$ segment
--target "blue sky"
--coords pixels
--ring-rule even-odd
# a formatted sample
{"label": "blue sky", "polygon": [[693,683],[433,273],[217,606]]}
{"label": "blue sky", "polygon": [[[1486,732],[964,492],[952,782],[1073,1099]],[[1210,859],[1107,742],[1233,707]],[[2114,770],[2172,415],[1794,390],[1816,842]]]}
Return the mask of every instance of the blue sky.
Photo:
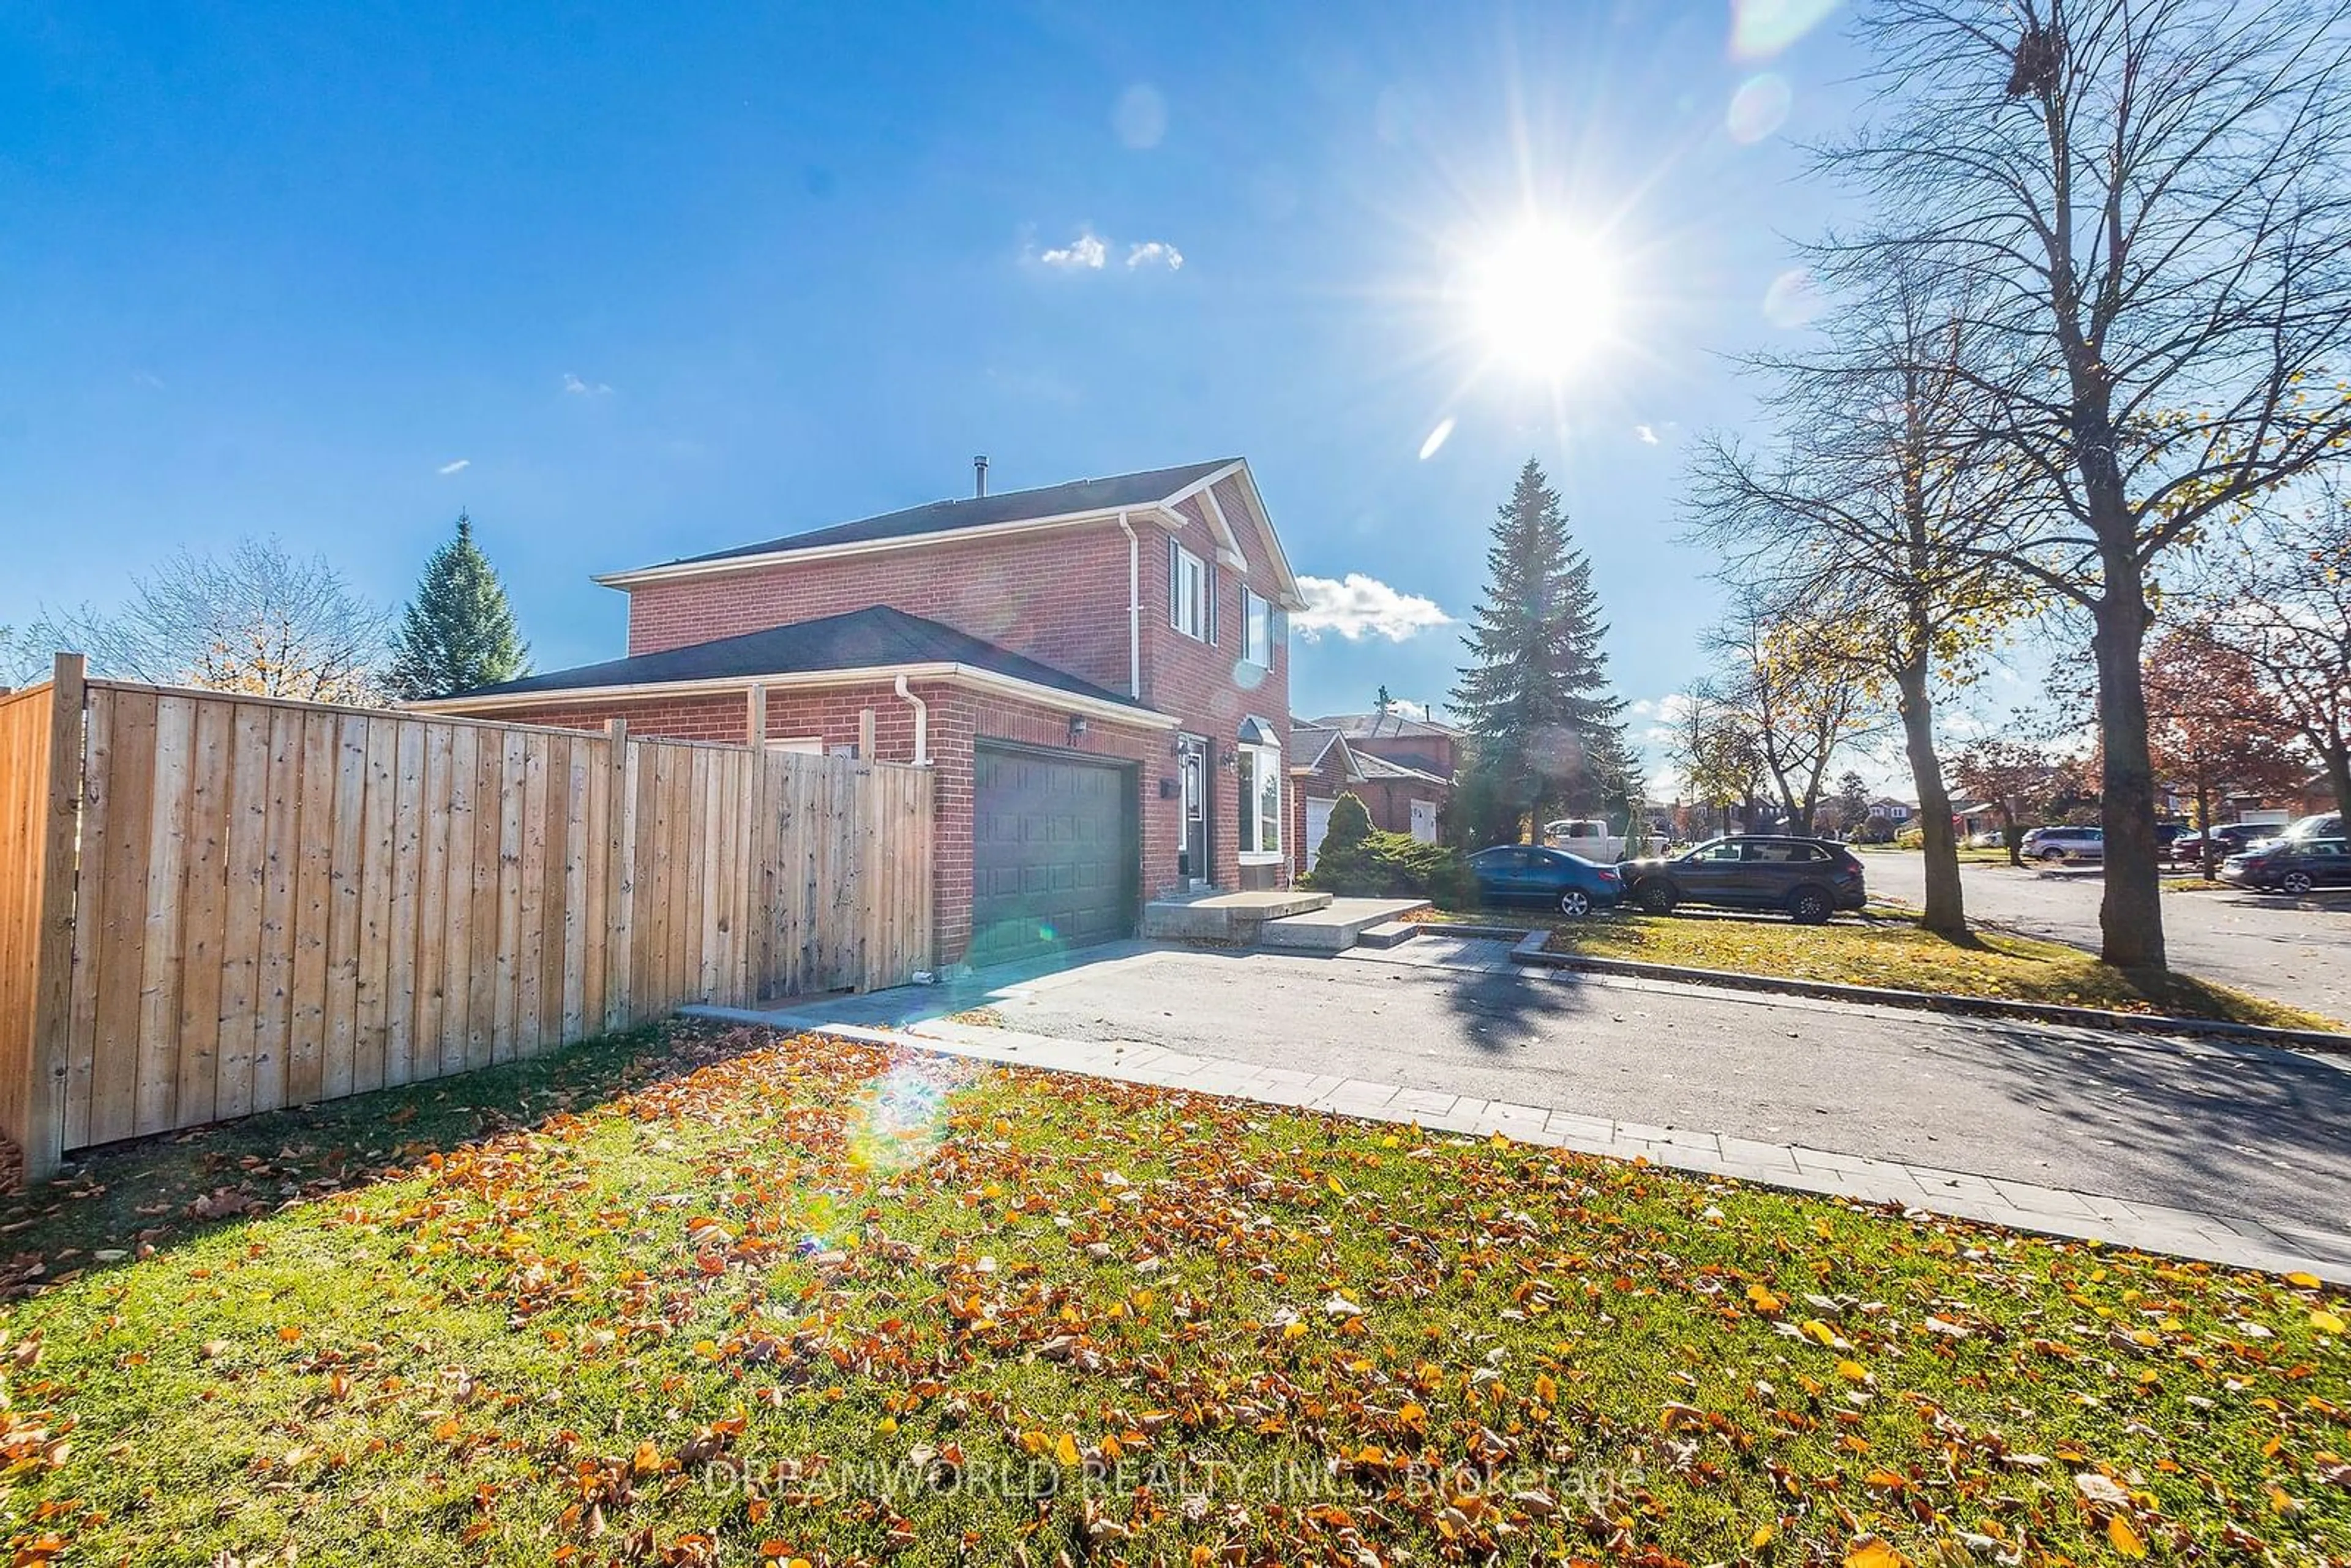
{"label": "blue sky", "polygon": [[[1708,562],[1675,543],[1685,443],[1695,430],[1739,423],[1750,402],[1724,356],[1792,340],[1804,311],[1779,280],[1830,212],[1795,143],[1846,122],[1851,68],[1828,0],[1416,6],[787,5],[634,7],[40,5],[0,11],[0,623],[120,593],[126,575],[183,545],[204,550],[255,532],[326,552],[366,593],[397,601],[463,505],[506,578],[541,668],[619,652],[624,601],[588,576],[966,492],[973,454],[988,453],[999,490],[1234,453],[1249,456],[1298,571],[1468,615],[1477,599],[1491,513],[1530,454],[1549,469],[1595,567],[1620,690],[1653,703],[1702,670]],[[1495,360],[1464,293],[1528,215],[1587,239],[1615,280],[1609,340],[1557,379]],[[1293,705],[1301,715],[1367,705],[1375,687],[1441,701],[1460,656],[1458,625],[1384,636],[1371,613],[1297,644]]]}

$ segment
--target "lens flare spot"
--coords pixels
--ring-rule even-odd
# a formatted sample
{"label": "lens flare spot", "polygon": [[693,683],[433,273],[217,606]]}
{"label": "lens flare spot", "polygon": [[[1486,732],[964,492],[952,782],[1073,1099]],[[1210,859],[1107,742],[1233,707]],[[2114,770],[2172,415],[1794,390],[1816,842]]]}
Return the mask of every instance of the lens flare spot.
{"label": "lens flare spot", "polygon": [[1787,81],[1776,73],[1766,72],[1747,79],[1734,93],[1726,114],[1726,128],[1734,141],[1750,146],[1769,137],[1785,122],[1792,105],[1792,92]]}
{"label": "lens flare spot", "polygon": [[1421,444],[1418,454],[1419,460],[1426,462],[1434,456],[1448,441],[1456,427],[1456,417],[1448,415],[1440,420]]}
{"label": "lens flare spot", "polygon": [[1834,10],[1838,0],[1732,0],[1733,22],[1730,49],[1734,57],[1751,60],[1772,57],[1802,37]]}
{"label": "lens flare spot", "polygon": [[1795,268],[1780,273],[1767,290],[1761,308],[1766,319],[1772,326],[1792,330],[1807,325],[1823,313],[1827,304],[1808,269]]}

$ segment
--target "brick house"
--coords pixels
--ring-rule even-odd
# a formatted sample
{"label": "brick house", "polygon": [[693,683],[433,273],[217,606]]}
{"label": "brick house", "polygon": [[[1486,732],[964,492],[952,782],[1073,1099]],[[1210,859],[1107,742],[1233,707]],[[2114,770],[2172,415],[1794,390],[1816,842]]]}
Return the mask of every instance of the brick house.
{"label": "brick house", "polygon": [[1289,737],[1287,613],[1303,605],[1247,463],[1232,459],[943,501],[596,579],[630,598],[625,657],[527,677],[416,706],[584,728],[623,716],[635,734],[767,745],[927,765],[936,770],[936,946],[939,963],[1005,961],[1133,934],[1144,899],[1207,888],[1275,887],[1288,881],[1282,758]]}
{"label": "brick house", "polygon": [[[1290,756],[1293,801],[1290,839],[1297,851],[1294,870],[1299,875],[1310,871],[1328,826],[1330,811],[1340,794],[1352,792],[1364,801],[1374,828],[1435,841],[1439,813],[1450,793],[1455,735],[1444,727],[1381,715],[1356,715],[1291,723]],[[1405,754],[1446,771],[1414,766],[1364,745],[1350,729],[1368,731],[1370,745],[1413,748]],[[1405,735],[1387,727],[1398,724],[1414,725],[1436,734]]]}
{"label": "brick house", "polygon": [[1364,713],[1329,716],[1304,721],[1316,728],[1337,731],[1355,754],[1375,756],[1449,782],[1458,771],[1459,729],[1429,718],[1414,718],[1389,708]]}

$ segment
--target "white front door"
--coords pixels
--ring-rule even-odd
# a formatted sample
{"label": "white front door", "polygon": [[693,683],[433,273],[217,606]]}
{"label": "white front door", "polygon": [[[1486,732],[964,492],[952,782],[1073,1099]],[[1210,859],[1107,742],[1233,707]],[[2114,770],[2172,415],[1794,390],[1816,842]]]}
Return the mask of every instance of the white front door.
{"label": "white front door", "polygon": [[1436,842],[1437,809],[1434,801],[1416,800],[1410,802],[1410,836],[1418,841]]}

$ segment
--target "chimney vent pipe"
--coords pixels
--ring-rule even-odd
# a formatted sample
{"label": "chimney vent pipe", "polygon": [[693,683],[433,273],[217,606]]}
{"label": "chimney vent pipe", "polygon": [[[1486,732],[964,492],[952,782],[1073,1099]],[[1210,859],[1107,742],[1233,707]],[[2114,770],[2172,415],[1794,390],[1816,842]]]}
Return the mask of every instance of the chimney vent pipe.
{"label": "chimney vent pipe", "polygon": [[976,479],[976,497],[985,497],[987,494],[988,458],[984,455],[975,456],[973,461]]}

